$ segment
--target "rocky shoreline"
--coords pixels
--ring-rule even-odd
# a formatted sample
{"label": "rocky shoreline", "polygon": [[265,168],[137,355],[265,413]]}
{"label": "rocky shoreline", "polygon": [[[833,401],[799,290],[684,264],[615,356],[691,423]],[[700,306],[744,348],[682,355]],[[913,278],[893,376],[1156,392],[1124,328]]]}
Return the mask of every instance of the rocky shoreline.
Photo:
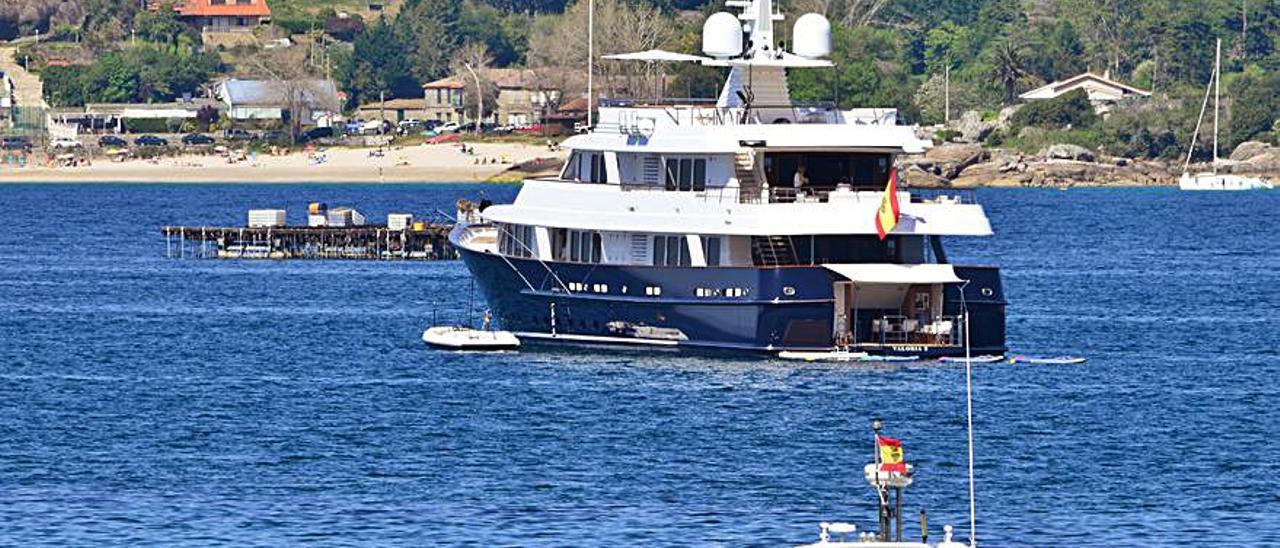
{"label": "rocky shoreline", "polygon": [[[1087,149],[1074,145],[1054,145],[1033,155],[1011,150],[985,147],[975,144],[946,143],[931,149],[921,157],[905,159],[900,167],[903,184],[919,188],[1026,187],[1117,186],[1175,186],[1181,174],[1181,166],[1158,160],[1136,160],[1127,158],[1099,156]],[[1259,176],[1274,181],[1280,181],[1280,148],[1266,143],[1253,141],[1241,144],[1218,168],[1220,172]],[[1208,164],[1192,164],[1192,172],[1210,171],[1213,167]]]}

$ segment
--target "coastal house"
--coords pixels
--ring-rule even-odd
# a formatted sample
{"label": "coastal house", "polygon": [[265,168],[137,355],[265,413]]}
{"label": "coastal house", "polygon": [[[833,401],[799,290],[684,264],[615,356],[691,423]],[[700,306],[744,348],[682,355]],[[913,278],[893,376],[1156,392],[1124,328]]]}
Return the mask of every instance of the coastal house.
{"label": "coastal house", "polygon": [[216,100],[207,98],[194,99],[164,103],[89,103],[82,107],[67,107],[51,109],[49,115],[52,122],[76,127],[79,132],[94,133],[104,131],[111,131],[122,133],[133,131],[139,127],[154,128],[156,124],[179,124],[184,120],[197,118],[201,110],[206,108],[219,109],[220,105]]}
{"label": "coastal house", "polygon": [[374,101],[360,105],[356,110],[356,117],[367,120],[376,120],[381,119],[393,122],[397,122],[409,119],[427,120],[438,119],[433,117],[434,112],[429,108],[426,100],[422,98],[401,98],[382,101]]}
{"label": "coastal house", "polygon": [[302,125],[316,125],[325,126],[340,113],[341,101],[335,82],[331,80],[316,79],[296,80],[249,80],[229,79],[218,84],[214,94],[225,105],[224,109],[232,120],[275,120],[288,121],[289,112],[297,109]]}
{"label": "coastal house", "polygon": [[465,93],[465,86],[460,79],[453,76],[433,81],[423,85],[424,95],[424,120],[434,120],[444,122],[461,122],[463,118],[463,101]]}
{"label": "coastal house", "polygon": [[1151,92],[1121,83],[1111,79],[1109,73],[1100,76],[1091,72],[1087,72],[1068,79],[1054,82],[1019,95],[1021,100],[1027,101],[1046,100],[1055,98],[1078,89],[1084,90],[1097,111],[1104,112],[1120,100],[1132,97],[1151,97]]}
{"label": "coastal house", "polygon": [[155,2],[151,3],[151,9],[159,9],[163,5],[171,5],[180,20],[200,31],[205,44],[215,46],[220,45],[229,46],[258,43],[252,32],[255,28],[268,24],[271,20],[271,11],[266,0],[177,0],[170,3]]}
{"label": "coastal house", "polygon": [[[535,123],[542,119],[545,107],[559,96],[560,91],[544,87],[534,71],[527,69],[505,68],[486,69],[481,78],[493,84],[498,90],[496,110],[491,108],[485,122],[512,125],[523,125]],[[469,112],[464,110],[464,98],[467,92],[466,80],[459,74],[428,83],[423,86],[427,114],[424,119],[462,122],[475,112]]]}
{"label": "coastal house", "polygon": [[199,28],[203,32],[212,32],[246,30],[271,22],[271,11],[265,0],[185,0],[173,3],[173,7],[180,19]]}

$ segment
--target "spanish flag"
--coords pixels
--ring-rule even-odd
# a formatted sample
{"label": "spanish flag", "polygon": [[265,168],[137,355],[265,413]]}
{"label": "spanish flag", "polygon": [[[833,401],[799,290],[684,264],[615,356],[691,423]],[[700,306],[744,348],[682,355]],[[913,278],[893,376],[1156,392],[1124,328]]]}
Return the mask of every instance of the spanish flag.
{"label": "spanish flag", "polygon": [[881,460],[880,470],[886,472],[906,473],[906,465],[904,461],[902,444],[900,440],[892,438],[877,436],[876,441],[879,449]]}
{"label": "spanish flag", "polygon": [[898,173],[896,168],[892,168],[890,173],[890,177],[883,196],[880,206],[877,211],[875,222],[879,238],[883,241],[898,223],[900,214],[897,192]]}

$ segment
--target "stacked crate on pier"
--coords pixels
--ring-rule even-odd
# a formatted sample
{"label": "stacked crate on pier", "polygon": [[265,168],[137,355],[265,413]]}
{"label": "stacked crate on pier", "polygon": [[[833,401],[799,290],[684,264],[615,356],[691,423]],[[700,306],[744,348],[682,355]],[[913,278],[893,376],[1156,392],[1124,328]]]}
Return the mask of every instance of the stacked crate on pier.
{"label": "stacked crate on pier", "polygon": [[403,231],[409,228],[412,221],[412,214],[390,213],[387,217],[387,226],[389,230],[396,231]]}
{"label": "stacked crate on pier", "polygon": [[257,209],[248,211],[248,227],[252,228],[275,227],[282,227],[286,225],[286,210],[280,209]]}
{"label": "stacked crate on pier", "polygon": [[328,211],[327,218],[327,224],[331,227],[350,227],[363,226],[365,223],[365,217],[353,208],[347,207],[338,207]]}

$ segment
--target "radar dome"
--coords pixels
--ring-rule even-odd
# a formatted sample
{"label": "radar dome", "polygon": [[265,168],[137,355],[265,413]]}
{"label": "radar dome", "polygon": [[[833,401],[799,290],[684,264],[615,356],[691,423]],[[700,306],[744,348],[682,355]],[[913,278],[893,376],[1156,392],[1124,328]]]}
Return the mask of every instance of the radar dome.
{"label": "radar dome", "polygon": [[705,22],[703,29],[703,52],[712,57],[721,59],[735,57],[741,54],[743,49],[743,31],[737,17],[730,13],[724,12],[719,12],[711,15]]}
{"label": "radar dome", "polygon": [[792,44],[793,53],[802,57],[813,59],[827,57],[831,52],[831,27],[829,21],[822,15],[815,13],[809,13],[800,17],[795,23]]}

